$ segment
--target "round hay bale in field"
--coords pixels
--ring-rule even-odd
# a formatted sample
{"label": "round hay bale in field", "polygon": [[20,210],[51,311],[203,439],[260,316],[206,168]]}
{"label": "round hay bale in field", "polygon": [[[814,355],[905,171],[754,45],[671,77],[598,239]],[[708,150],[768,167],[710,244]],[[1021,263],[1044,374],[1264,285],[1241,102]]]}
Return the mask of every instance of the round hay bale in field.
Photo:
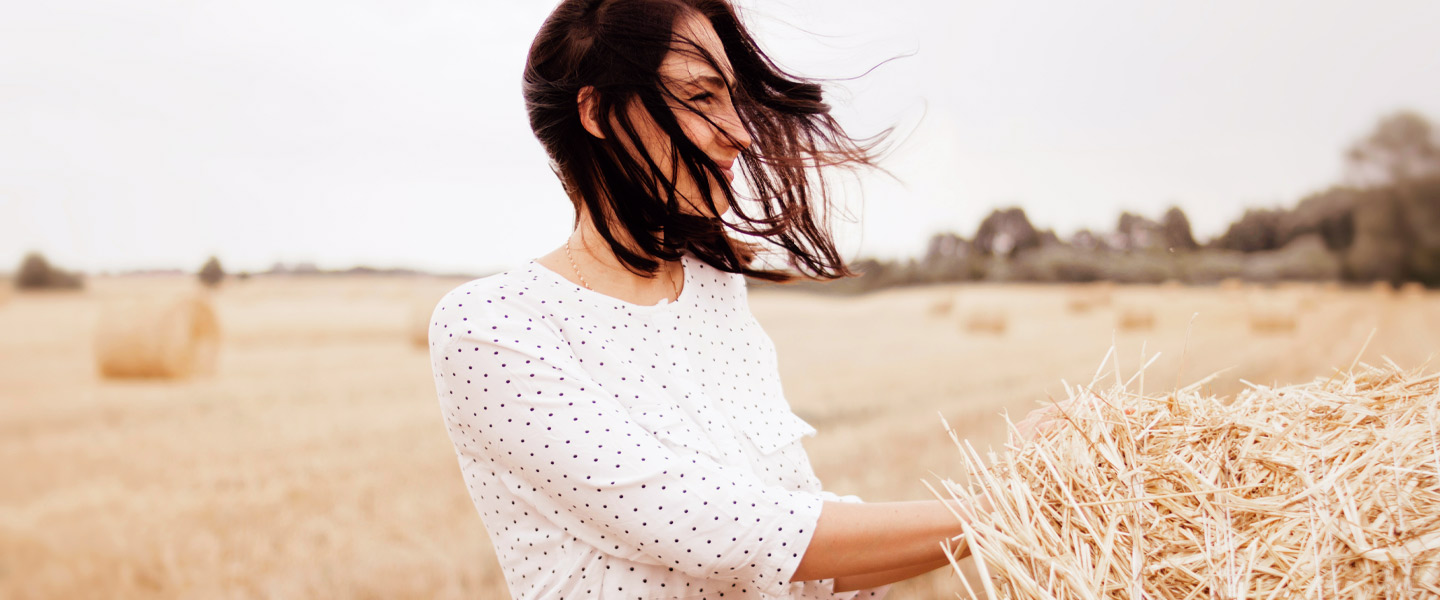
{"label": "round hay bale in field", "polygon": [[1245,282],[1239,278],[1225,278],[1219,282],[1219,286],[1220,290],[1228,292],[1237,292],[1245,289]]}
{"label": "round hay bale in field", "polygon": [[201,294],[184,294],[179,296],[132,298],[109,302],[102,309],[96,332],[95,349],[99,372],[105,378],[180,378],[213,372],[217,355],[220,333],[217,318],[208,297]]}
{"label": "round hay bale in field", "polygon": [[964,328],[966,332],[996,335],[1003,335],[1007,329],[1007,322],[1006,313],[1002,310],[994,308],[980,308],[969,312],[964,321]]}
{"label": "round hay bale in field", "polygon": [[1080,314],[1087,313],[1097,305],[1089,299],[1080,293],[1073,293],[1066,299],[1066,307],[1069,312]]}
{"label": "round hay bale in field", "polygon": [[414,348],[429,349],[429,330],[432,315],[435,309],[435,304],[417,302],[412,307],[407,329],[410,343]]}
{"label": "round hay bale in field", "polygon": [[1261,598],[1435,598],[1440,592],[1440,480],[1436,465],[1437,375],[1367,367],[1276,390],[1254,385],[1231,402],[1202,394],[1200,384],[1160,395],[1146,395],[1119,385],[1092,388],[1065,386],[1069,398],[1051,409],[1061,417],[1024,440],[1013,428],[1005,451],[985,457],[950,431],[961,453],[967,482],[942,481],[945,499],[952,500],[980,579],[978,586],[954,563],[967,591],[982,587],[987,597],[1012,599]]}
{"label": "round hay bale in field", "polygon": [[1411,281],[1403,284],[1399,291],[1400,296],[1405,299],[1410,300],[1423,299],[1426,294],[1426,287],[1420,282]]}
{"label": "round hay bale in field", "polygon": [[1067,300],[1066,306],[1068,311],[1072,313],[1079,314],[1087,313],[1096,308],[1108,305],[1109,300],[1086,291],[1072,294]]}
{"label": "round hay bale in field", "polygon": [[1370,286],[1370,292],[1375,295],[1388,298],[1394,296],[1395,288],[1391,283],[1384,281],[1375,281]]}
{"label": "round hay bale in field", "polygon": [[1066,306],[1069,312],[1080,314],[1086,313],[1094,309],[1110,305],[1113,297],[1113,285],[1109,282],[1099,282],[1074,287],[1068,296]]}
{"label": "round hay bale in field", "polygon": [[1156,322],[1155,313],[1153,309],[1139,305],[1129,304],[1120,307],[1117,313],[1117,327],[1123,331],[1140,331],[1154,329]]}
{"label": "round hay bale in field", "polygon": [[1296,328],[1298,315],[1298,305],[1294,306],[1285,303],[1273,302],[1252,302],[1248,307],[1248,316],[1249,328],[1252,333],[1263,334],[1276,334],[1293,332]]}
{"label": "round hay bale in field", "polygon": [[931,305],[928,312],[932,317],[942,317],[950,314],[954,310],[955,300],[953,296],[947,296],[935,300]]}

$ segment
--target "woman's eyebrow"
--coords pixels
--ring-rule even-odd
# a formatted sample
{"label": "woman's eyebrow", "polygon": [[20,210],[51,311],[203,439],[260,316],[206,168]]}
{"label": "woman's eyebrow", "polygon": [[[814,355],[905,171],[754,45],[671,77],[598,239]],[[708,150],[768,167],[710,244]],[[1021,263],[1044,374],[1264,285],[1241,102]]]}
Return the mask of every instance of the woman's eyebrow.
{"label": "woman's eyebrow", "polygon": [[692,83],[697,83],[706,86],[722,89],[728,89],[732,86],[726,80],[718,76],[712,75],[702,75],[692,80]]}

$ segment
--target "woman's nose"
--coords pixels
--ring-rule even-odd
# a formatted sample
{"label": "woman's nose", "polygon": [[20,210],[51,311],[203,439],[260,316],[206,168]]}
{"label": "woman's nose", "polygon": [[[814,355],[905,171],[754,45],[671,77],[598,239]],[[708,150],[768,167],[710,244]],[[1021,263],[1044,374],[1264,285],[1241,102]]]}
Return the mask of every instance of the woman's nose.
{"label": "woman's nose", "polygon": [[721,120],[722,132],[728,137],[725,141],[728,145],[732,146],[738,150],[743,151],[749,147],[753,141],[740,117],[732,107],[729,114]]}

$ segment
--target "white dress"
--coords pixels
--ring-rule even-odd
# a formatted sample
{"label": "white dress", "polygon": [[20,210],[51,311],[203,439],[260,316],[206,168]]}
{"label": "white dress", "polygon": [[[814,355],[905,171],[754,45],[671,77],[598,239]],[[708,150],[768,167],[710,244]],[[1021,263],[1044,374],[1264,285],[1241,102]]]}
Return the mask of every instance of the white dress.
{"label": "white dress", "polygon": [[744,276],[720,271],[686,253],[684,283],[678,300],[650,306],[636,305],[583,288],[534,261],[508,271],[462,284],[448,293],[434,310],[429,331],[432,367],[444,421],[457,454],[464,483],[490,535],[512,596],[517,600],[585,598],[845,599],[882,597],[888,588],[835,594],[832,580],[789,583],[809,542],[823,501],[860,501],[823,491],[799,439],[816,431],[792,413],[781,391],[775,348],[749,310]]}

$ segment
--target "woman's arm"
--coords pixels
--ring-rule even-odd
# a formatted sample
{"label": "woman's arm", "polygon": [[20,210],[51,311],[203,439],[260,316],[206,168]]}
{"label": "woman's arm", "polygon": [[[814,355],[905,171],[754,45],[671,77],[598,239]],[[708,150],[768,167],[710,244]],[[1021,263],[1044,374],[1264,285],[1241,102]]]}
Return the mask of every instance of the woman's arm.
{"label": "woman's arm", "polygon": [[[976,505],[967,509],[955,501],[929,501],[864,504],[825,502],[811,542],[793,576],[792,581],[835,578],[833,590],[840,592],[871,588],[901,581],[947,565],[950,561],[940,547],[940,540],[960,535],[962,531],[956,515],[969,516],[972,510],[987,511],[992,507],[983,496]],[[1017,425],[1020,439],[1028,439],[1054,424],[1058,406],[1050,405],[1033,411]],[[956,560],[970,555],[969,545],[961,542]]]}
{"label": "woman's arm", "polygon": [[915,566],[868,574],[840,577],[834,579],[833,591],[838,593],[875,588],[903,581],[949,565],[949,560],[942,559],[937,561]]}
{"label": "woman's arm", "polygon": [[[941,540],[959,535],[963,531],[955,513],[967,514],[964,508],[936,501],[894,502],[862,504],[838,502],[825,502],[812,538],[791,581],[835,578],[837,592],[861,589],[903,580],[949,563],[940,544]],[[966,547],[961,550],[960,558],[969,554]]]}

